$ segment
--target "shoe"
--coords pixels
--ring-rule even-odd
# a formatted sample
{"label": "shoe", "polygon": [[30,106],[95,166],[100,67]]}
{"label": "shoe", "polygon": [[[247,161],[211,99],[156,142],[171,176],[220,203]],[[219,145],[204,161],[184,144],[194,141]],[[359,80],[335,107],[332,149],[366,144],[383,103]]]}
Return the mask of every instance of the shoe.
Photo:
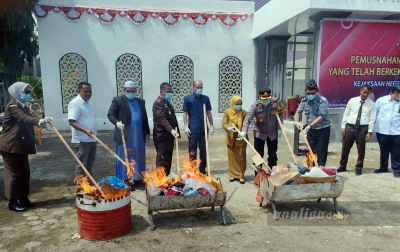
{"label": "shoe", "polygon": [[235,179],[234,178],[230,178],[229,181],[230,182],[234,182]]}
{"label": "shoe", "polygon": [[340,172],[347,172],[347,169],[342,167],[339,167],[337,170],[338,174]]}
{"label": "shoe", "polygon": [[400,178],[400,173],[395,173],[392,175],[396,178]]}
{"label": "shoe", "polygon": [[258,172],[256,170],[255,173],[255,178],[257,176]]}
{"label": "shoe", "polygon": [[244,179],[240,179],[239,183],[240,181],[240,184],[245,184],[245,183]]}
{"label": "shoe", "polygon": [[35,204],[31,202],[28,198],[27,196],[26,198],[22,199],[19,200],[19,204],[24,207],[35,207]]}
{"label": "shoe", "polygon": [[373,172],[376,173],[386,173],[390,171],[387,169],[377,169]]}
{"label": "shoe", "polygon": [[14,211],[19,212],[26,211],[27,209],[19,204],[16,200],[10,200],[8,204],[8,207],[10,211]]}
{"label": "shoe", "polygon": [[362,175],[362,170],[360,169],[356,169],[355,171],[355,175],[360,176],[358,175]]}

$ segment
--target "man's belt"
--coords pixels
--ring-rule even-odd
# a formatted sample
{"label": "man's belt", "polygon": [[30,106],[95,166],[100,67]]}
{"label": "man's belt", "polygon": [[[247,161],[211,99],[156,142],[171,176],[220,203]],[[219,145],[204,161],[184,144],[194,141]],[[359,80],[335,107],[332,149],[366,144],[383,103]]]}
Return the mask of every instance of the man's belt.
{"label": "man's belt", "polygon": [[330,127],[330,125],[325,125],[327,126],[317,127],[313,127],[310,129],[317,130],[325,128]]}
{"label": "man's belt", "polygon": [[[352,124],[347,123],[346,125],[353,127],[356,127],[354,126],[356,125]],[[359,125],[359,128],[363,127],[367,127],[370,125]]]}

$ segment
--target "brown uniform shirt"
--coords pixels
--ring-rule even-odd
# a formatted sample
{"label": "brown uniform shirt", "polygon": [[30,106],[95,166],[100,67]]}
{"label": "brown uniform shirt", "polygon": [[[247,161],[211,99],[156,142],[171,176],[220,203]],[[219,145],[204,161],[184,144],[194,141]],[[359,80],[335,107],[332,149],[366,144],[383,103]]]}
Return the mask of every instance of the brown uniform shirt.
{"label": "brown uniform shirt", "polygon": [[172,136],[171,131],[176,128],[178,129],[177,131],[180,136],[179,126],[176,117],[175,112],[171,104],[165,99],[159,96],[155,101],[152,108],[154,129],[153,130],[153,137],[154,141],[169,140],[173,141],[174,137]]}

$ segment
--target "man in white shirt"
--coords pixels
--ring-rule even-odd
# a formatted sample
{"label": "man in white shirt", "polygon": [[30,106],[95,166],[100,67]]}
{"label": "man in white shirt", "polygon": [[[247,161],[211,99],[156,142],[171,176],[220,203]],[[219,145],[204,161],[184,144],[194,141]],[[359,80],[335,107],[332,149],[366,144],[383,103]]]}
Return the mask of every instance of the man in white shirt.
{"label": "man in white shirt", "polygon": [[340,162],[340,166],[337,170],[337,172],[343,172],[347,171],[346,168],[349,154],[354,142],[356,142],[358,153],[355,175],[362,175],[363,164],[365,156],[365,149],[366,143],[370,138],[373,132],[376,115],[375,103],[371,99],[367,98],[372,91],[372,87],[366,83],[360,90],[360,96],[351,98],[347,104],[343,117],[341,125],[341,134],[343,135],[342,146],[342,150]]}
{"label": "man in white shirt", "polygon": [[[92,167],[95,160],[96,146],[97,148],[96,140],[91,135],[97,135],[97,121],[95,112],[90,100],[92,93],[91,84],[84,82],[80,82],[78,86],[78,95],[68,103],[68,119],[71,126],[72,137],[71,141],[75,151],[79,159],[84,165],[91,175],[92,173]],[[82,175],[86,175],[78,163],[75,170],[75,176]]]}
{"label": "man in white shirt", "polygon": [[380,168],[374,171],[376,173],[383,173],[388,172],[388,159],[390,153],[391,159],[391,166],[394,173],[394,177],[400,178],[400,85],[392,88],[391,94],[382,97],[377,100],[376,105],[377,121],[376,119],[375,129],[380,148]]}

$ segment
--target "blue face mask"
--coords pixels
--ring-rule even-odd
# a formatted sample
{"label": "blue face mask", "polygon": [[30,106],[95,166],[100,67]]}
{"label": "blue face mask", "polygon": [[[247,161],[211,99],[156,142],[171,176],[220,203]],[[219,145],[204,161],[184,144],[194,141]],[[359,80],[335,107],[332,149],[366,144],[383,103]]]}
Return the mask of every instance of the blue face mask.
{"label": "blue face mask", "polygon": [[307,99],[311,101],[314,100],[316,95],[314,94],[309,94],[308,96],[307,94]]}
{"label": "blue face mask", "polygon": [[126,96],[128,100],[133,100],[135,97],[137,95],[133,92],[126,92],[125,96]]}
{"label": "blue face mask", "polygon": [[270,102],[270,100],[261,100],[261,104],[265,106],[267,106]]}
{"label": "blue face mask", "polygon": [[242,105],[234,105],[234,110],[238,111],[242,110]]}
{"label": "blue face mask", "polygon": [[196,89],[195,92],[196,95],[202,95],[202,89]]}
{"label": "blue face mask", "polygon": [[172,99],[173,95],[173,93],[165,93],[165,99],[169,101],[170,100]]}
{"label": "blue face mask", "polygon": [[28,102],[31,98],[31,94],[28,94],[22,93],[20,98],[22,98],[20,99],[24,102]]}

